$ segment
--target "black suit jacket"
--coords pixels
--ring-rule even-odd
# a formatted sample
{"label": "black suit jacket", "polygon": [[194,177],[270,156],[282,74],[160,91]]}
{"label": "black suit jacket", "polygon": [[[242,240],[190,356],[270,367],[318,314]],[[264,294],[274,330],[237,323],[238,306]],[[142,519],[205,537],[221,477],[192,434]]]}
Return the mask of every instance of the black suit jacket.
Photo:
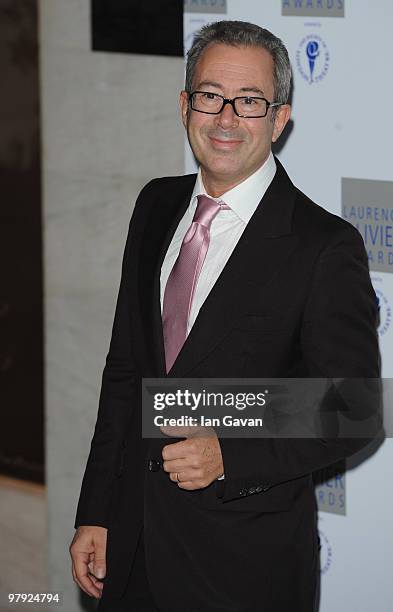
{"label": "black suit jacket", "polygon": [[[138,197],[128,233],[111,342],[104,370],[98,415],[80,497],[75,525],[100,525],[108,528],[106,595],[120,596],[125,587],[140,529],[144,525],[148,565],[155,592],[162,602],[166,602],[170,566],[180,574],[187,566],[194,576],[184,591],[184,598],[203,591],[208,602],[225,600],[224,610],[258,609],[256,589],[264,599],[266,610],[311,610],[317,563],[315,508],[311,473],[357,451],[365,440],[304,439],[220,439],[226,479],[194,493],[180,490],[161,469],[154,473],[147,468],[149,459],[159,458],[165,441],[141,439],[141,377],[166,377],[160,306],[160,268],[176,228],[189,203],[196,175],[155,179],[146,185]],[[379,360],[376,329],[377,302],[369,278],[367,257],[360,234],[351,225],[313,203],[292,184],[278,159],[276,174],[203,306],[181,351],[168,375],[175,377],[379,377]],[[214,583],[223,585],[223,593],[214,593]],[[164,553],[166,562],[160,565],[154,560]],[[238,607],[249,595],[248,607]],[[228,532],[227,540],[221,532],[222,525]],[[230,580],[231,570],[239,580]],[[223,569],[223,557],[229,561]]]}

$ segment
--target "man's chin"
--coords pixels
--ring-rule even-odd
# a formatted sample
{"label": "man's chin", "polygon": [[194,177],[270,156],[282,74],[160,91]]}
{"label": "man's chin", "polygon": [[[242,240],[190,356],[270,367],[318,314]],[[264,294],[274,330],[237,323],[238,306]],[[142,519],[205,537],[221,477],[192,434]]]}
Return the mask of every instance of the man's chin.
{"label": "man's chin", "polygon": [[231,159],[220,160],[220,163],[214,163],[207,167],[208,174],[214,174],[218,176],[227,177],[233,180],[233,178],[241,173],[240,170],[239,164],[234,163],[230,163]]}

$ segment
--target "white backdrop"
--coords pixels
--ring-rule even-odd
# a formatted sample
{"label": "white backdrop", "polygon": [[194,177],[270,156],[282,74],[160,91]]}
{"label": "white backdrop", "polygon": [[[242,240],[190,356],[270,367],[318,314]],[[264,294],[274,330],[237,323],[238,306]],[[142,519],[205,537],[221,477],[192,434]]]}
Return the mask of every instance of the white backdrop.
{"label": "white backdrop", "polygon": [[[188,0],[188,8],[199,12],[186,12],[184,20],[185,49],[189,49],[193,33],[206,23],[223,19],[237,19],[251,21],[265,27],[283,39],[289,51],[294,73],[293,128],[279,156],[294,183],[314,200],[335,214],[342,215],[342,179],[367,179],[367,200],[361,202],[361,196],[353,196],[360,206],[349,219],[354,223],[365,214],[366,205],[370,205],[371,225],[375,229],[382,208],[390,219],[384,225],[385,237],[380,251],[386,256],[383,265],[376,266],[370,262],[372,280],[380,301],[381,321],[379,329],[384,377],[393,377],[393,331],[391,307],[393,303],[393,256],[388,254],[392,239],[393,199],[393,172],[391,146],[393,135],[391,116],[393,85],[391,62],[393,47],[392,37],[393,7],[391,0],[345,0],[344,17],[300,16],[300,8],[324,6],[326,14],[344,5],[341,0],[262,0]],[[345,479],[346,515],[319,511],[319,523],[322,546],[321,554],[322,576],[320,612],[355,612],[391,612],[393,605],[392,567],[393,531],[391,524],[393,501],[392,469],[393,461],[393,444],[389,438],[378,450],[356,468],[347,470]],[[186,172],[195,171],[194,160],[186,144]],[[317,51],[312,77],[306,50],[310,41],[309,53]],[[282,16],[282,5],[293,8],[297,16]],[[227,12],[217,13],[207,12],[209,4]],[[334,496],[336,483],[330,482],[327,492]],[[381,192],[379,181],[389,181]],[[378,247],[369,238],[366,247]],[[363,230],[365,221],[361,220],[358,229]],[[390,407],[390,402],[385,400],[385,411]],[[350,180],[347,184],[351,194],[352,184]]]}

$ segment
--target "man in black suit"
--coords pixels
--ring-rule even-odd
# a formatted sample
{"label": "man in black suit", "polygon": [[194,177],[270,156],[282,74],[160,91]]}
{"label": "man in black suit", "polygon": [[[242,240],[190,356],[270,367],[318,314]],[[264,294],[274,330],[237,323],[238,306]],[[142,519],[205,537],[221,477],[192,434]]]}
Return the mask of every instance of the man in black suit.
{"label": "man in black suit", "polygon": [[312,612],[315,608],[318,574],[318,548],[315,503],[311,473],[359,450],[366,440],[345,438],[233,439],[201,434],[183,439],[149,440],[141,437],[141,377],[242,378],[373,378],[379,376],[375,296],[369,278],[367,259],[360,235],[352,226],[313,203],[293,185],[279,162],[271,153],[271,144],[280,136],[290,116],[289,98],[291,71],[287,51],[279,39],[256,25],[240,22],[217,22],[201,29],[188,55],[186,87],[180,96],[182,119],[199,166],[198,175],[154,179],[139,194],[129,228],[110,349],[104,371],[98,416],[82,487],[75,525],[77,529],[71,548],[74,579],[85,592],[100,599],[99,610],[115,612],[119,610],[212,611]]}

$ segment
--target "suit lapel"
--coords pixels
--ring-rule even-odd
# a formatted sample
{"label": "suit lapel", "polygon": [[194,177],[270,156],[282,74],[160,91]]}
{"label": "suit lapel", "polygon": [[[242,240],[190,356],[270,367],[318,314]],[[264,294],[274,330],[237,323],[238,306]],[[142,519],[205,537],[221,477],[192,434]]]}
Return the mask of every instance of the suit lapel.
{"label": "suit lapel", "polygon": [[144,234],[141,249],[138,284],[140,300],[140,309],[146,340],[146,347],[153,366],[150,376],[165,376],[166,372],[161,314],[160,295],[160,277],[161,267],[167,250],[178,225],[188,206],[195,182],[196,174],[179,178],[177,181],[171,180],[168,187],[161,185],[161,191],[152,201],[145,224]]}
{"label": "suit lapel", "polygon": [[[291,234],[293,209],[296,191],[277,158],[277,173],[249,222],[223,270],[201,308],[189,335],[169,373],[171,377],[182,377],[192,372],[193,368],[214,349],[217,344],[231,329],[238,318],[249,311],[256,288],[268,283],[280,269],[297,245],[297,237]],[[150,348],[155,366],[153,375],[165,376],[165,361],[160,302],[160,271],[165,255],[179,222],[188,206],[195,180],[195,175],[180,178],[176,193],[170,192],[170,196],[160,196],[151,208],[146,227],[141,256],[139,291],[141,296],[141,309],[147,343]]]}

